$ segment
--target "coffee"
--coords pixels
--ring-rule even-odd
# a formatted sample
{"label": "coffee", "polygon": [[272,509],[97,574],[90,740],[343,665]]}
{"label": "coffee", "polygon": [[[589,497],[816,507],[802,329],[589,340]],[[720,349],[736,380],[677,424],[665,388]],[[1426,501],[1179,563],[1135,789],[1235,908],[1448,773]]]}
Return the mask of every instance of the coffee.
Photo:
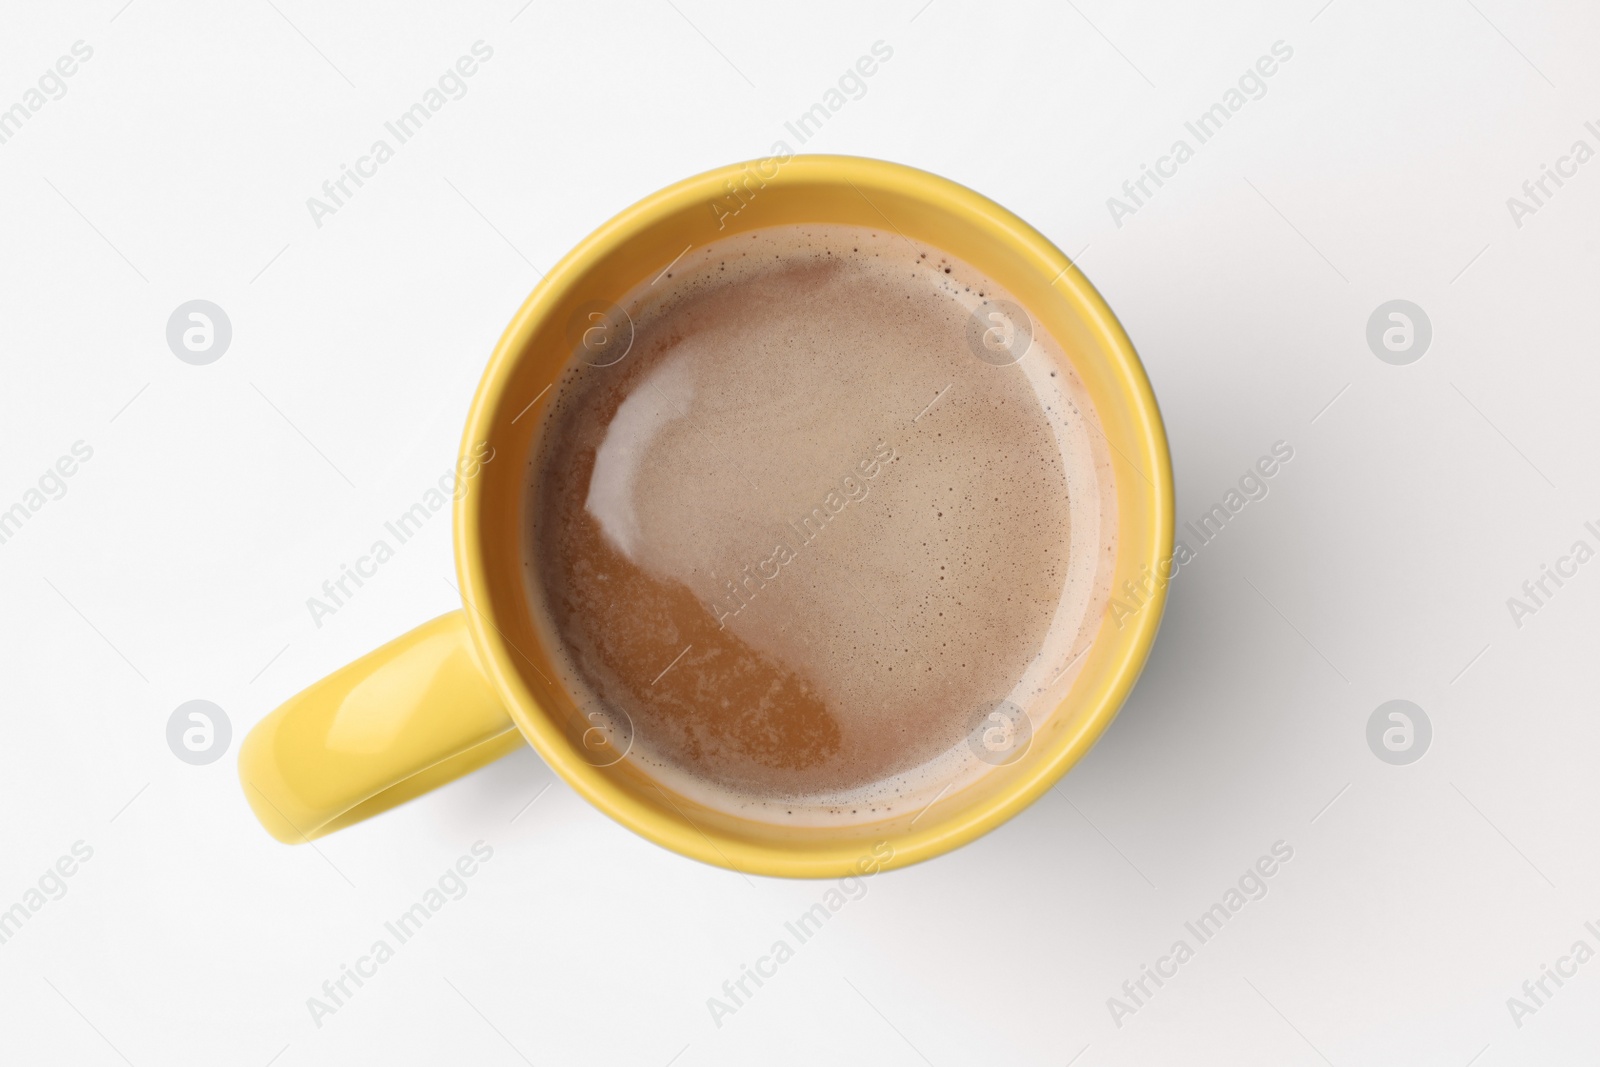
{"label": "coffee", "polygon": [[658,778],[710,805],[800,821],[873,818],[908,809],[1011,758],[1052,714],[1097,629],[1109,592],[1116,519],[1110,458],[1085,390],[1059,345],[1004,292],[963,262],[890,232],[836,225],[759,229],[692,250],[604,310],[587,309],[576,321],[574,356],[545,401],[528,469],[526,574],[531,605],[570,692],[597,714],[627,721],[634,758]]}

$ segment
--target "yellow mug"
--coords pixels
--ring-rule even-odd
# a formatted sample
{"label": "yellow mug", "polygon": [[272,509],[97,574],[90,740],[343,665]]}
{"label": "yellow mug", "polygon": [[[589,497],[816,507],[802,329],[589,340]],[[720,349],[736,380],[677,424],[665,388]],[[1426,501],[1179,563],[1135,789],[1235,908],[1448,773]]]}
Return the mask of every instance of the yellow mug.
{"label": "yellow mug", "polygon": [[[500,338],[469,412],[457,470],[467,479],[454,505],[454,545],[463,609],[430,621],[311,686],[258,722],[240,748],[239,769],[247,799],[265,828],[282,842],[306,841],[385,811],[529,743],[573,789],[618,822],[659,845],[711,864],[769,876],[832,877],[902,866],[946,852],[999,825],[1041,795],[1093,745],[1124,702],[1145,662],[1160,623],[1173,544],[1173,489],[1165,431],[1148,380],[1125,332],[1097,292],[1061,251],[1015,215],[963,186],[906,166],[862,158],[784,154],[703,173],[653,194],[607,222],[569,253],[536,287]],[[539,422],[538,403],[573,353],[573,325],[671,264],[691,248],[761,226],[830,223],[883,228],[957,256],[1011,292],[1066,349],[1093,401],[1116,468],[1117,549],[1113,582],[1123,609],[1102,622],[1066,699],[1038,726],[1026,754],[917,811],[870,823],[816,827],[772,824],[706,807],[664,786],[627,754],[619,728],[587,719],[561,686],[526,599],[522,578],[525,463]]]}

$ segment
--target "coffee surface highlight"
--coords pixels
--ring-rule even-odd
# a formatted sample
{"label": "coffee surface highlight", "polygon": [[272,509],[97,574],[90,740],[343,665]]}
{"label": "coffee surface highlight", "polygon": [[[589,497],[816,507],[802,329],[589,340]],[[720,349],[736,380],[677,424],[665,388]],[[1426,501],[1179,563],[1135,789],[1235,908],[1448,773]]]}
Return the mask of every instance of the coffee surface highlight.
{"label": "coffee surface highlight", "polygon": [[[880,816],[1005,761],[990,756],[1020,714],[1036,733],[1070,684],[1070,668],[1099,627],[1116,546],[1111,464],[1091,407],[1067,357],[1041,326],[997,314],[1011,298],[965,264],[894,234],[838,225],[763,229],[690,251],[666,274],[617,300],[632,321],[632,344],[617,362],[573,357],[546,403],[529,466],[526,531],[528,595],[568,687],[580,703],[631,721],[632,758],[706,804],[824,818]],[[1021,336],[1014,362],[1000,346]]]}

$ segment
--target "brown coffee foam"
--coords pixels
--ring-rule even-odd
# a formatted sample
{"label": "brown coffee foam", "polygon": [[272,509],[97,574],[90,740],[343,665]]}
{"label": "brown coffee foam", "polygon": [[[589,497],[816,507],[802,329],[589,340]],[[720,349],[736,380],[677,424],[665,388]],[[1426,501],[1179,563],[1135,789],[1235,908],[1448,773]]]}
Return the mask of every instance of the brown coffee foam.
{"label": "brown coffee foam", "polygon": [[[599,369],[574,360],[548,409],[530,485],[531,585],[578,692],[629,713],[638,755],[740,798],[879,798],[906,793],[905,775],[959,752],[975,712],[1008,698],[1042,716],[1043,674],[1082,646],[1104,600],[1110,553],[1110,468],[1078,414],[1088,404],[1060,350],[1044,335],[1021,365],[1000,368],[978,359],[967,343],[968,316],[980,299],[1005,295],[966,266],[895,236],[841,227],[763,230],[689,253],[667,278],[622,300],[635,321],[634,347],[620,364]],[[1083,546],[1073,554],[1074,509]]]}

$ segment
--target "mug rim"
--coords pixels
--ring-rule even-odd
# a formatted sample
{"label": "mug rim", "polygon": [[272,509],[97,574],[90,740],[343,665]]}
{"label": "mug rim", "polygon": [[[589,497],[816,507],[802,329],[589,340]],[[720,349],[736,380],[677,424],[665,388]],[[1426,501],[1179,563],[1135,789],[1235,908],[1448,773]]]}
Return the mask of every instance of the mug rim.
{"label": "mug rim", "polygon": [[[454,502],[454,552],[467,623],[482,666],[519,730],[555,773],[598,809],[649,841],[709,864],[751,874],[785,877],[835,877],[864,873],[862,849],[841,839],[835,849],[791,849],[698,826],[678,809],[683,822],[641,801],[573,751],[562,729],[541,709],[516,668],[516,652],[492,616],[494,600],[475,494],[464,494]],[[888,189],[979,222],[992,236],[1049,268],[1086,327],[1103,346],[1136,429],[1155,532],[1148,559],[1152,571],[1171,558],[1175,523],[1172,473],[1164,425],[1144,368],[1119,321],[1095,288],[1060,249],[1014,213],[959,183],[909,166],[871,158],[834,155],[794,155],[782,160],[783,171],[803,179]],[[488,439],[513,374],[534,333],[588,266],[617,251],[636,234],[697,204],[713,202],[724,194],[726,182],[771,159],[737,162],[686,178],[647,196],[606,221],[569,251],[533,288],[497,342],[469,409],[459,454],[464,460],[476,443]],[[1134,631],[1117,658],[1105,665],[1098,702],[1082,711],[1080,727],[1060,733],[1056,753],[990,800],[910,833],[895,835],[890,866],[900,867],[950,851],[998,827],[1042,795],[1094,745],[1124,704],[1146,662],[1164,613],[1167,586],[1160,582],[1128,624]]]}

